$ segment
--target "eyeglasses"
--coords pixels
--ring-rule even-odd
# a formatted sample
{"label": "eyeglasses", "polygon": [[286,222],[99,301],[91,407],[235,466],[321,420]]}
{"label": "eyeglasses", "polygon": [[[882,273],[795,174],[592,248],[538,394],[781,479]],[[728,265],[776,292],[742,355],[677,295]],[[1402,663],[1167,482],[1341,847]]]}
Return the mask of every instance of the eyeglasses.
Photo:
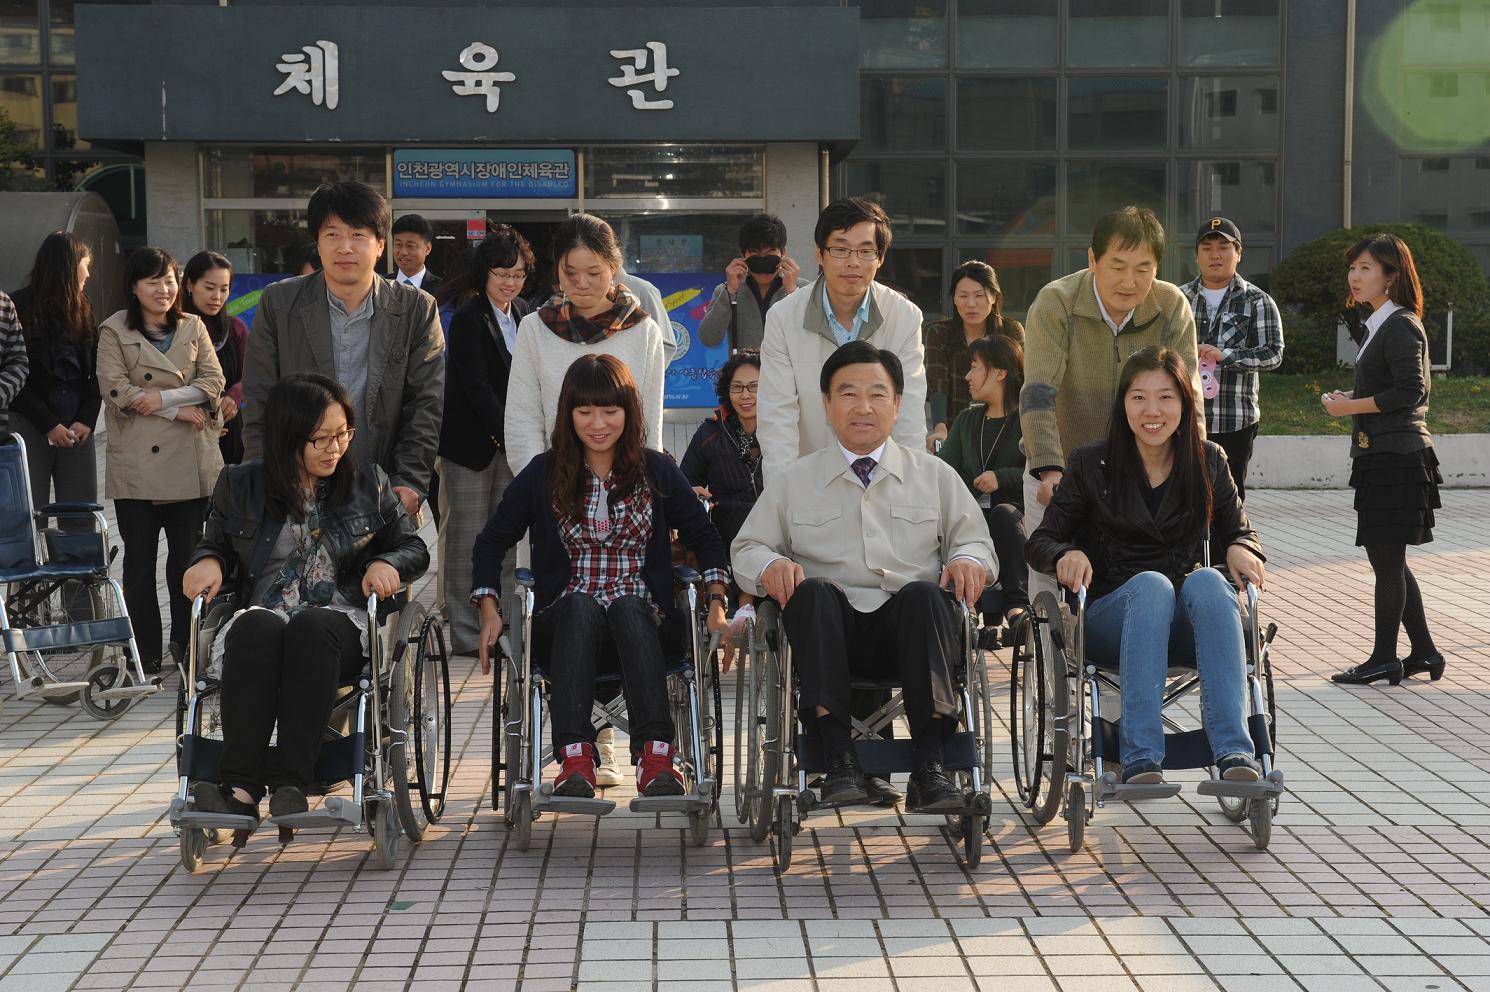
{"label": "eyeglasses", "polygon": [[824,250],[828,255],[836,259],[846,259],[851,256],[863,262],[870,262],[879,258],[879,250],[875,248],[862,248],[856,249],[840,246],[828,246]]}
{"label": "eyeglasses", "polygon": [[732,383],[729,387],[728,391],[730,395],[757,395],[759,387],[759,381],[747,383]]}
{"label": "eyeglasses", "polygon": [[521,282],[525,281],[527,274],[526,270],[515,272],[511,272],[495,269],[489,270],[492,278],[499,282]]}
{"label": "eyeglasses", "polygon": [[333,442],[344,451],[349,447],[355,433],[355,429],[349,429],[340,433],[318,436],[307,439],[309,444],[317,451],[328,451],[332,446]]}

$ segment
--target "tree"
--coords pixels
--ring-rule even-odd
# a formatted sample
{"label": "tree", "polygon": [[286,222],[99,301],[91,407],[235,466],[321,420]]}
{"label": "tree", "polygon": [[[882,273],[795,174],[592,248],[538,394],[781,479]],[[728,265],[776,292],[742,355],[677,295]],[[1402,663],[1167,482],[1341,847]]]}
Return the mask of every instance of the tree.
{"label": "tree", "polygon": [[[1401,238],[1411,250],[1423,290],[1425,310],[1431,315],[1445,313],[1451,305],[1455,313],[1455,371],[1480,370],[1490,363],[1490,284],[1470,249],[1441,232],[1416,224],[1377,224],[1334,231],[1295,249],[1271,274],[1270,291],[1285,313],[1285,371],[1310,372],[1336,367],[1336,322],[1343,320],[1355,340],[1360,341],[1368,309],[1345,305],[1349,295],[1344,251],[1369,233],[1386,232]],[[1434,320],[1424,320],[1431,338],[1442,332]]]}
{"label": "tree", "polygon": [[46,184],[33,173],[35,147],[20,140],[18,127],[4,108],[0,108],[0,190],[42,190]]}

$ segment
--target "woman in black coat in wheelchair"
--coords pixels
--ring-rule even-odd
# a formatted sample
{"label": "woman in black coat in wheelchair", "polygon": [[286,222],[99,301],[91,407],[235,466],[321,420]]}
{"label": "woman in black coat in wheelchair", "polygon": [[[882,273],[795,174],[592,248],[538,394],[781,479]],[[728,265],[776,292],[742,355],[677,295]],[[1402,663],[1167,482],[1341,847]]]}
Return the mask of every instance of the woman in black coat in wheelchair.
{"label": "woman in black coat in wheelchair", "polygon": [[1203,440],[1185,360],[1168,348],[1147,348],[1131,356],[1123,367],[1107,439],[1077,447],[1040,525],[1025,550],[1031,567],[1054,575],[1068,589],[1090,588],[1084,629],[1087,656],[1118,661],[1121,692],[1120,750],[1123,783],[1154,784],[1163,782],[1164,734],[1160,711],[1169,657],[1195,658],[1201,684],[1203,717],[1219,776],[1230,781],[1257,781],[1261,774],[1246,724],[1245,649],[1236,592],[1219,570],[1201,567],[1203,542],[1225,549],[1225,562],[1237,584],[1264,585],[1263,550],[1241,506],[1221,447]]}
{"label": "woman in black coat in wheelchair", "polygon": [[[220,783],[196,782],[193,794],[198,811],[254,816],[266,789],[272,790],[270,816],[305,812],[316,757],[338,686],[355,679],[365,667],[368,648],[366,601],[371,592],[385,599],[429,568],[429,551],[378,465],[357,466],[350,454],[355,412],[346,391],[333,379],[310,373],[294,373],[274,385],[267,400],[263,459],[225,468],[215,484],[203,539],[182,582],[186,598],[215,597],[228,573],[234,575],[242,609],[222,628],[211,651],[215,660],[220,652],[223,747]],[[268,740],[278,724],[277,748],[270,753]]]}
{"label": "woman in black coat in wheelchair", "polygon": [[544,664],[549,684],[553,754],[563,764],[554,784],[555,795],[585,798],[594,796],[597,755],[592,717],[597,664],[613,643],[623,681],[639,795],[680,795],[685,786],[673,763],[675,731],[668,701],[664,644],[681,644],[693,619],[674,605],[670,530],[676,528],[684,544],[697,555],[707,591],[709,630],[725,630],[727,558],[723,543],[686,478],[666,454],[644,448],[643,409],[626,363],[609,354],[588,354],[576,359],[565,373],[549,450],[529,463],[512,482],[473,546],[473,598],[483,615],[478,654],[486,673],[503,626],[499,606],[502,556],[527,533],[531,536],[534,582],[533,656]]}

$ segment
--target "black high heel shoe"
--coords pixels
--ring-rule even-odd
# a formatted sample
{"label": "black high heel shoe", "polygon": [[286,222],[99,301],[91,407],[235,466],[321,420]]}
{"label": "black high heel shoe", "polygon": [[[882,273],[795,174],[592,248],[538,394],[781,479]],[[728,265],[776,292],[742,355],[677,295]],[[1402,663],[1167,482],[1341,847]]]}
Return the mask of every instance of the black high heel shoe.
{"label": "black high heel shoe", "polygon": [[1395,659],[1380,662],[1369,660],[1332,676],[1332,681],[1342,684],[1355,685],[1364,685],[1385,679],[1393,686],[1399,685],[1405,675],[1403,663]]}
{"label": "black high heel shoe", "polygon": [[1431,681],[1437,682],[1443,676],[1445,668],[1445,659],[1441,652],[1436,651],[1419,657],[1409,657],[1403,660],[1402,665],[1405,678],[1421,674],[1428,674]]}

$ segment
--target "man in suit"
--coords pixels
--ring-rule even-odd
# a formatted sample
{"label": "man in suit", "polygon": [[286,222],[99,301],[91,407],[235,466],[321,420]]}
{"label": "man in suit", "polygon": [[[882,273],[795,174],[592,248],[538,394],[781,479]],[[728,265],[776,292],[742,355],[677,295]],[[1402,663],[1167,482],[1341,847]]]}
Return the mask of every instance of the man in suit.
{"label": "man in suit", "polygon": [[309,200],[306,217],[325,271],[277,282],[263,290],[249,342],[243,382],[244,458],[259,457],[263,449],[264,403],[275,381],[294,371],[314,371],[334,378],[347,389],[356,407],[357,421],[352,451],[359,460],[379,464],[387,473],[406,510],[413,516],[427,493],[439,438],[444,388],[443,336],[433,298],[415,287],[376,277],[376,266],[383,253],[389,225],[389,208],[382,196],[364,184],[352,181],[322,185]]}
{"label": "man in suit", "polygon": [[991,539],[978,506],[954,469],[922,448],[891,439],[906,385],[899,357],[860,339],[839,347],[822,366],[819,382],[822,404],[835,441],[798,459],[768,484],[731,547],[735,578],[744,591],[778,600],[793,649],[805,726],[819,735],[829,763],[821,793],[824,803],[862,802],[867,796],[865,779],[850,738],[850,676],[893,678],[900,681],[916,759],[907,801],[911,810],[935,812],[961,808],[962,796],[943,769],[942,742],[956,730],[960,706],[952,675],[959,655],[959,620],[945,589],[972,608],[997,568]]}
{"label": "man in suit", "polygon": [[429,220],[418,214],[406,214],[399,217],[392,225],[392,253],[397,269],[389,278],[401,283],[406,283],[433,295],[442,281],[440,276],[426,268],[426,263],[433,246],[434,232]]}

